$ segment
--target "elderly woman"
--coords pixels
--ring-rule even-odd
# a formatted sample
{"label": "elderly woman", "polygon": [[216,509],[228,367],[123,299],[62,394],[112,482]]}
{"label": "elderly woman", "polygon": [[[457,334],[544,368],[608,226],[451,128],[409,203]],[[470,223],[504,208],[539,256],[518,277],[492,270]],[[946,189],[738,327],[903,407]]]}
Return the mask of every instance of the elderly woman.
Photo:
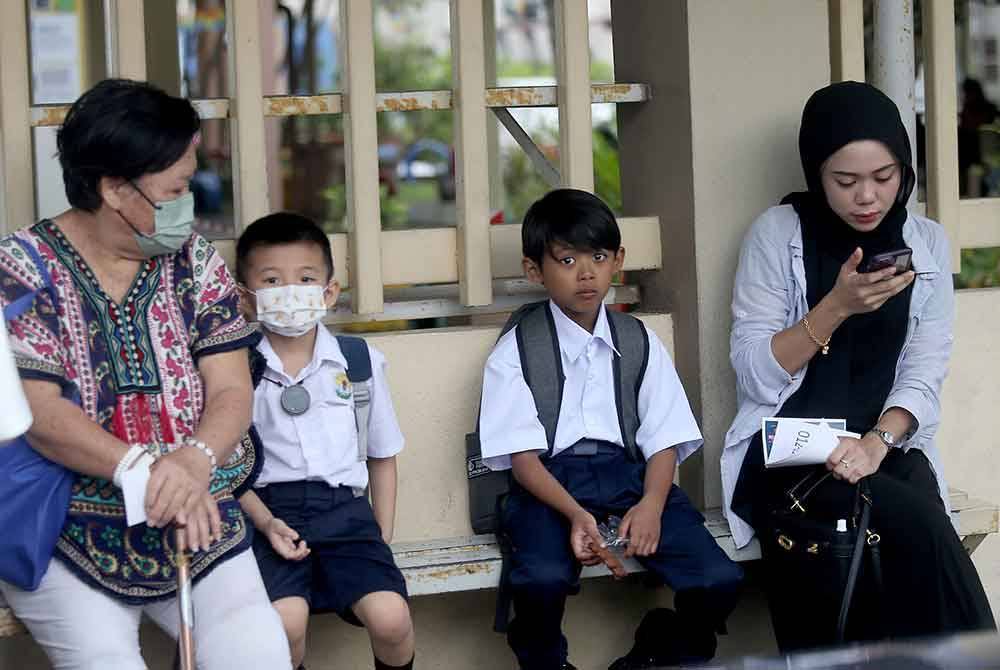
{"label": "elderly woman", "polygon": [[[946,505],[947,495],[935,442],[940,416],[939,396],[952,342],[953,293],[948,242],[940,225],[905,209],[915,182],[909,141],[895,104],[878,90],[864,83],[843,82],[816,91],[803,111],[799,145],[808,191],[792,194],[758,218],[744,240],[734,288],[731,357],[738,383],[739,412],[726,437],[722,470],[727,513],[737,546],[745,546],[757,532],[763,549],[768,596],[778,644],[784,650],[832,643],[840,594],[815,572],[790,574],[774,569],[779,550],[769,526],[771,509],[786,505],[786,492],[814,468],[832,473],[809,494],[808,517],[832,530],[852,513],[858,481],[866,477],[872,496],[871,526],[881,534],[882,597],[871,600],[877,586],[863,583],[848,621],[848,639],[915,636],[996,627],[982,585],[951,524]],[[824,465],[763,469],[761,419],[772,416],[841,419],[861,439],[843,438]],[[866,267],[869,258],[909,247],[912,269]]]}
{"label": "elderly woman", "polygon": [[[186,527],[179,539],[191,553],[197,658],[200,669],[290,668],[290,655],[279,619],[269,602],[251,552],[249,530],[232,492],[247,481],[254,467],[252,449],[245,448],[252,394],[247,352],[258,337],[237,312],[233,281],[212,245],[192,232],[193,200],[188,186],[195,169],[200,120],[190,104],[143,83],[108,79],[84,94],[71,108],[58,135],[58,148],[70,210],[0,240],[0,306],[40,287],[40,269],[20,250],[23,241],[37,250],[52,279],[56,300],[39,291],[34,308],[10,323],[10,340],[35,420],[27,439],[38,452],[76,474],[71,503],[52,560],[37,590],[27,591],[0,581],[0,591],[57,668],[144,669],[136,631],[143,612],[175,638],[178,632],[175,564],[175,526]],[[123,472],[142,459],[153,463],[145,497],[146,522],[128,528],[120,483]],[[81,407],[67,399],[72,386],[79,392]]]}

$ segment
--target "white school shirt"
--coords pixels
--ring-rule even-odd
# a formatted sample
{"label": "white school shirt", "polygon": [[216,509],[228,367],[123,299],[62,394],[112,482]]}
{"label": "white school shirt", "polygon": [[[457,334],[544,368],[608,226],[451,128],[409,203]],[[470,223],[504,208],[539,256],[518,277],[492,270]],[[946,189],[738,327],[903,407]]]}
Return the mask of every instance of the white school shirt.
{"label": "white school shirt", "polygon": [[[564,314],[551,300],[548,307],[553,314],[565,379],[553,450],[553,457],[582,439],[600,440],[623,446],[615,398],[612,356],[621,355],[615,350],[605,309],[600,311],[593,333],[589,333]],[[545,452],[548,447],[544,429],[539,420],[533,397],[522,373],[515,328],[501,337],[488,359],[485,367],[479,430],[483,461],[492,470],[510,469],[510,454],[528,451]],[[639,427],[634,441],[647,460],[660,451],[674,446],[679,463],[701,446],[702,437],[671,359],[657,336],[646,327],[649,343],[649,358],[638,396]]]}
{"label": "white school shirt", "polygon": [[[333,487],[346,486],[361,489],[368,485],[367,463],[358,460],[357,430],[351,386],[346,377],[347,362],[335,337],[325,327],[319,326],[312,358],[295,378],[288,377],[266,334],[256,346],[267,362],[267,369],[254,394],[253,419],[263,444],[265,459],[256,486],[292,481],[323,481]],[[372,393],[368,426],[368,457],[385,458],[398,454],[404,446],[404,440],[395,415],[385,376],[386,363],[382,354],[369,345],[372,364]],[[310,407],[305,413],[292,417],[281,408],[280,397],[284,388],[269,380],[288,386],[301,382],[310,394]]]}

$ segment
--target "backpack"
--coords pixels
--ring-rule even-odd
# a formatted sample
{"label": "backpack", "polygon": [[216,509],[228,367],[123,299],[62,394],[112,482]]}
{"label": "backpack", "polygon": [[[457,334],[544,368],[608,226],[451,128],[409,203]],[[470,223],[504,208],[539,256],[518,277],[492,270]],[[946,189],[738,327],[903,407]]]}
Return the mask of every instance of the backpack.
{"label": "backpack", "polygon": [[[515,331],[523,376],[532,394],[540,421],[546,433],[548,449],[543,458],[552,456],[564,384],[560,350],[549,300],[524,305],[511,315],[501,331],[500,338],[516,326]],[[622,312],[606,310],[614,347],[624,355],[612,357],[616,404],[620,430],[626,451],[632,460],[641,461],[643,457],[634,440],[639,426],[638,396],[649,357],[649,341],[645,326],[637,318]],[[476,430],[466,435],[466,459],[471,525],[475,534],[497,533],[499,526],[498,503],[510,488],[510,471],[492,471],[482,462],[478,422]]]}

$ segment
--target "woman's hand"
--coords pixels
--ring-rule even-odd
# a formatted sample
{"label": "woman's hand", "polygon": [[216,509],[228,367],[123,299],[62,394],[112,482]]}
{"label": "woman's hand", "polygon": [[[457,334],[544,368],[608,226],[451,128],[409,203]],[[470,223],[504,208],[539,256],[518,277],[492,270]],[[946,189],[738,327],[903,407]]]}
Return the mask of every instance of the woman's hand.
{"label": "woman's hand", "polygon": [[[208,550],[212,543],[219,540],[222,536],[221,519],[218,509],[218,504],[214,497],[207,490],[199,494],[191,496],[190,503],[178,516],[178,524],[182,527],[179,536],[181,550],[188,549],[193,552],[201,550]],[[179,521],[182,515],[186,523]]]}
{"label": "woman's hand", "polygon": [[838,446],[827,459],[826,466],[833,474],[835,478],[855,484],[862,478],[876,472],[888,452],[887,447],[875,435],[869,434],[861,439],[847,437],[841,438]]}
{"label": "woman's hand", "polygon": [[197,495],[208,493],[211,474],[211,464],[206,454],[192,447],[181,447],[166,455],[159,458],[151,467],[151,474],[147,487],[145,501],[148,526],[159,527],[175,521],[182,525],[186,525],[187,520],[185,512],[198,502]]}
{"label": "woman's hand", "polygon": [[841,267],[836,283],[826,297],[843,318],[856,314],[873,312],[877,310],[888,300],[902,291],[913,281],[915,274],[912,270],[895,276],[895,267],[868,273],[859,273],[857,269],[862,260],[863,252],[859,247]]}

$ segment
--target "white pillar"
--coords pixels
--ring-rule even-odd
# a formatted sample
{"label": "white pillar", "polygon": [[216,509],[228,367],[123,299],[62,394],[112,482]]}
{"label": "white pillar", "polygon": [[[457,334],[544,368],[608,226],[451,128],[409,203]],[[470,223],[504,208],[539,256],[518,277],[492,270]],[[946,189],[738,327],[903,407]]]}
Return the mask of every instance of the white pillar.
{"label": "white pillar", "polygon": [[[874,64],[871,83],[883,91],[897,104],[909,138],[915,162],[916,143],[915,79],[913,3],[907,0],[874,0]],[[911,207],[916,201],[916,188],[911,197]]]}

